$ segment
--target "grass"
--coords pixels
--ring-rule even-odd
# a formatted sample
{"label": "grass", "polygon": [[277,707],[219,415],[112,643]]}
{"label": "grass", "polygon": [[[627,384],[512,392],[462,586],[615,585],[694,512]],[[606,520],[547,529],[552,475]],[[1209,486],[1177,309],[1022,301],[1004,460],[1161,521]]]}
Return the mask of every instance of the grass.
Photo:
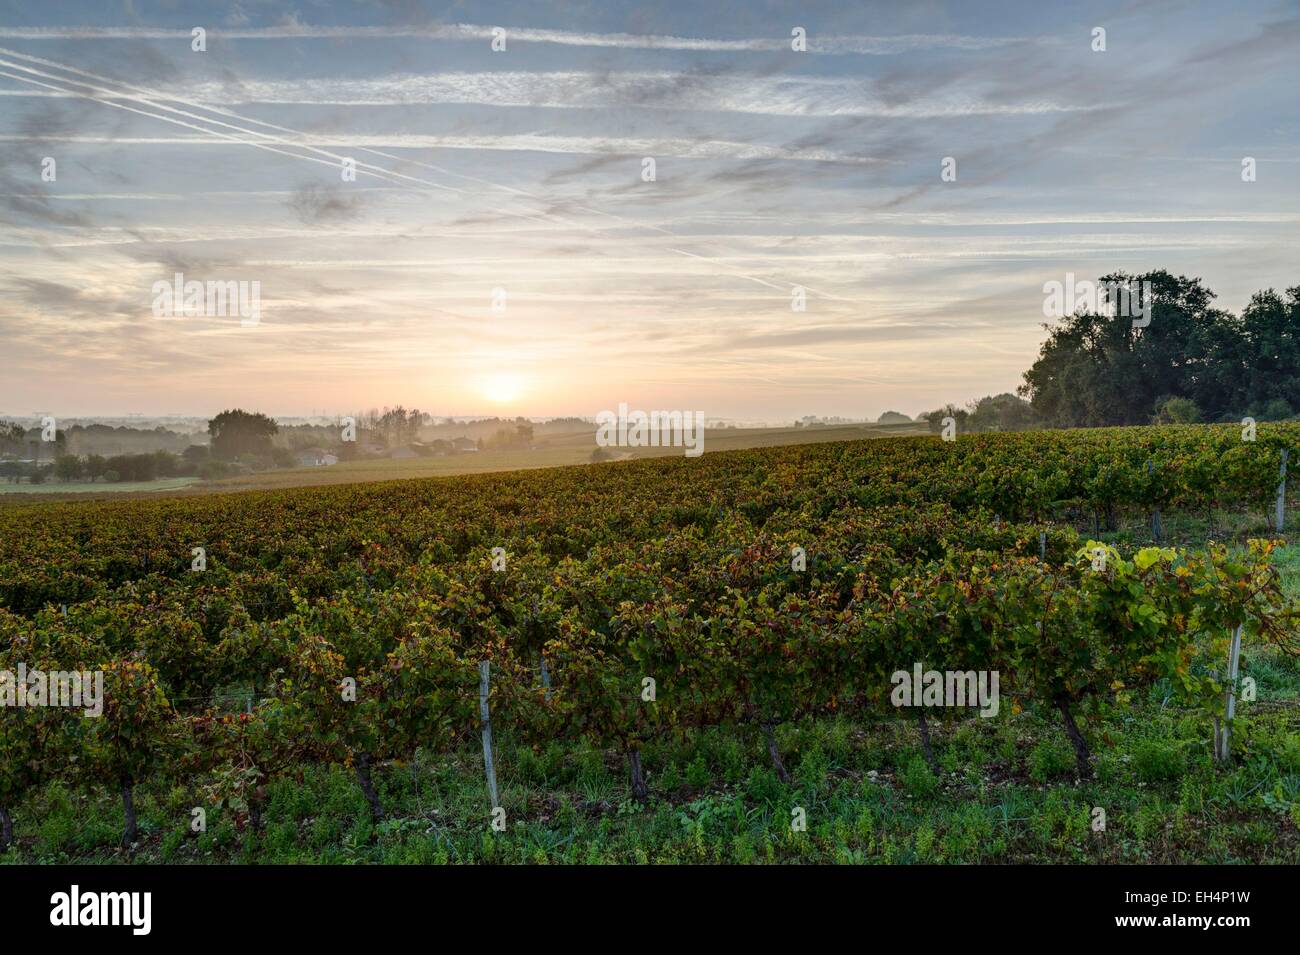
{"label": "grass", "polygon": [[[264,829],[254,832],[242,813],[208,803],[198,790],[162,782],[137,788],[142,838],[133,851],[118,848],[122,810],[114,792],[54,786],[15,810],[20,844],[3,858],[4,863],[174,862],[178,863],[1298,863],[1300,854],[1300,660],[1249,650],[1242,669],[1258,681],[1260,703],[1243,703],[1234,738],[1235,763],[1226,769],[1212,764],[1208,725],[1167,705],[1159,685],[1129,706],[1105,705],[1083,723],[1094,754],[1095,779],[1076,780],[1071,749],[1054,714],[1031,710],[988,720],[967,716],[931,722],[940,774],[924,761],[913,721],[824,718],[781,727],[777,737],[794,782],[779,782],[758,732],[745,727],[710,728],[650,744],[644,756],[652,796],[645,807],[633,801],[622,758],[580,742],[558,740],[532,747],[517,745],[500,726],[495,754],[507,829],[493,832],[480,752],[472,743],[443,757],[421,752],[409,763],[382,767],[375,778],[388,818],[376,826],[351,773],[342,767],[303,767],[300,778],[271,783]],[[206,832],[191,832],[192,808],[206,807]],[[796,809],[805,811],[806,832],[791,828]],[[1102,811],[1105,831],[1093,829]]]}
{"label": "grass", "polygon": [[47,500],[51,496],[81,496],[85,495],[106,496],[121,494],[156,493],[179,490],[195,483],[198,478],[190,477],[176,477],[144,482],[67,482],[51,481],[40,485],[0,483],[0,495],[40,495]]}

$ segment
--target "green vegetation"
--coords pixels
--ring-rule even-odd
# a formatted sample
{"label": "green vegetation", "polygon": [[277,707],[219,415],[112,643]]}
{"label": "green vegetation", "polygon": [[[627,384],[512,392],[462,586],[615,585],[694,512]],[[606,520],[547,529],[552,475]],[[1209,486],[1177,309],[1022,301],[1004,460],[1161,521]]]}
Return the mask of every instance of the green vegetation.
{"label": "green vegetation", "polygon": [[[550,471],[168,500],[37,505],[0,511],[0,665],[104,671],[107,695],[101,719],[53,708],[0,708],[0,802],[16,860],[323,861],[1296,861],[1300,767],[1295,550],[1263,539],[1283,448],[1295,453],[1300,428],[1263,425],[1252,442],[1237,428],[1180,427],[836,443],[602,464]],[[963,707],[898,710],[894,677],[914,668],[1001,674],[999,712],[984,719]],[[504,830],[494,831],[478,742],[479,662],[488,661]],[[1224,709],[1228,636],[1243,628],[1242,683],[1230,762],[1213,759],[1209,731]],[[206,831],[193,831],[194,808],[206,813]]]}
{"label": "green vegetation", "polygon": [[[624,766],[599,750],[560,741],[523,746],[504,733],[495,756],[508,831],[492,833],[480,751],[468,744],[436,756],[421,751],[375,774],[387,819],[376,825],[352,774],[339,767],[304,767],[301,777],[270,782],[260,831],[239,803],[216,806],[190,787],[157,783],[138,790],[140,839],[134,852],[119,848],[123,813],[115,792],[56,783],[19,808],[21,843],[2,862],[326,863],[764,863],[1297,863],[1300,859],[1300,748],[1296,723],[1300,669],[1291,657],[1264,666],[1248,661],[1272,704],[1251,710],[1245,755],[1227,772],[1212,765],[1205,735],[1153,696],[1098,718],[1091,731],[1099,741],[1095,779],[1079,784],[1072,777],[1073,758],[1054,718],[1029,711],[1005,720],[962,719],[932,725],[942,776],[929,771],[910,723],[817,718],[783,728],[777,737],[796,782],[780,783],[758,733],[722,727],[651,745],[644,754],[651,799],[643,806],[632,800]],[[1184,766],[1174,778],[1150,769],[1165,753]],[[208,805],[206,833],[191,832],[191,809]],[[1284,697],[1264,679],[1272,668],[1293,685]],[[808,809],[808,831],[791,831],[791,808]],[[1093,807],[1106,809],[1107,829],[1092,831]]]}
{"label": "green vegetation", "polygon": [[[32,494],[48,497],[79,495],[100,495],[106,490],[105,485],[98,483],[71,481],[66,483],[29,485],[12,485],[0,483],[0,495],[18,496]],[[194,484],[198,479],[194,477],[173,477],[147,481],[123,481],[112,485],[113,492],[119,494],[141,494],[150,495],[181,490]]]}
{"label": "green vegetation", "polygon": [[1038,421],[1052,427],[1086,427],[1149,423],[1239,422],[1246,415],[1262,421],[1285,420],[1300,411],[1300,285],[1282,294],[1272,289],[1257,292],[1239,316],[1213,307],[1214,293],[1197,280],[1159,270],[1134,277],[1121,273],[1099,279],[1136,290],[1146,281],[1152,290],[1149,324],[1142,326],[1129,315],[1080,310],[1053,326],[1035,364],[1025,374],[1021,394],[1029,398]]}
{"label": "green vegetation", "polygon": [[[189,461],[196,466],[205,465],[201,481],[165,484],[161,481],[144,485],[63,483],[0,485],[0,504],[21,502],[25,494],[39,494],[42,500],[152,496],[155,491],[183,488],[186,494],[206,494],[245,490],[267,490],[549,468],[590,463],[595,449],[593,427],[580,430],[548,434],[532,450],[490,448],[479,452],[398,459],[384,457],[346,459],[327,467],[304,467],[254,471],[226,477],[220,476],[221,462],[203,458]],[[708,429],[705,442],[705,454],[721,451],[920,434],[927,430],[925,423],[887,425],[850,425],[809,428]],[[609,449],[599,460],[681,456],[680,448]]]}

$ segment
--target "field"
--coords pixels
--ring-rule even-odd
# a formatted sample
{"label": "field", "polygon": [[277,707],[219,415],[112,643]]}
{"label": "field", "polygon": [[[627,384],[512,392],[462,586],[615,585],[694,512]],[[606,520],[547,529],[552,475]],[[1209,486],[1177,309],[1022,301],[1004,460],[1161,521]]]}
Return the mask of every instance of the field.
{"label": "field", "polygon": [[[30,500],[73,500],[143,496],[163,492],[187,494],[222,493],[243,490],[263,490],[510,471],[587,464],[596,446],[592,429],[543,436],[534,450],[493,450],[453,455],[404,459],[372,458],[343,462],[329,466],[285,469],[202,482],[188,477],[143,483],[64,483],[52,481],[42,486],[0,484],[0,506]],[[928,430],[924,423],[891,425],[853,425],[810,428],[742,428],[707,430],[704,443],[705,453],[730,450],[921,434]],[[680,448],[637,448],[611,451],[615,459],[680,456]]]}
{"label": "field", "polygon": [[155,494],[180,490],[195,483],[197,479],[190,477],[180,477],[146,481],[130,481],[107,484],[103,482],[51,482],[39,485],[0,483],[0,495],[19,496],[33,495],[45,499],[75,499],[80,497],[128,494]]}
{"label": "field", "polygon": [[[1270,526],[1283,449],[1295,459],[1300,427],[1278,424],[1245,442],[1238,427],[1180,427],[837,441],[508,473],[157,499],[36,504],[0,510],[0,667],[103,671],[106,694],[99,718],[52,707],[0,710],[0,819],[12,837],[4,862],[1223,862],[1296,863],[1300,857],[1300,551]],[[981,715],[968,704],[900,708],[894,687],[915,668],[999,675],[995,712]],[[497,798],[486,783],[479,697],[486,663]],[[1228,747],[1211,744],[1230,689],[1237,707]],[[1234,629],[1242,633],[1239,681],[1226,676]]]}

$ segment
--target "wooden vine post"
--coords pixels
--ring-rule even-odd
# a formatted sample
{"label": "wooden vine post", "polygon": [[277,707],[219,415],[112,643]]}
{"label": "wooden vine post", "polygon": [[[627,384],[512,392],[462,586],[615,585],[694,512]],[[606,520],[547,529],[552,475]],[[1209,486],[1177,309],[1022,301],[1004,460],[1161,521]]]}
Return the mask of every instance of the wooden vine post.
{"label": "wooden vine post", "polygon": [[490,664],[488,660],[484,660],[479,663],[480,683],[480,711],[485,769],[492,809],[496,809],[499,804],[498,793],[493,757],[491,726],[489,706],[490,675],[489,670]]}
{"label": "wooden vine post", "polygon": [[1231,724],[1235,714],[1236,692],[1243,626],[1239,625],[1234,629],[1229,654],[1227,684],[1225,695],[1225,708],[1223,720],[1215,719],[1214,753],[1217,761],[1224,763],[1230,761],[1230,738]]}
{"label": "wooden vine post", "polygon": [[1289,449],[1283,448],[1281,454],[1281,459],[1279,479],[1279,484],[1277,490],[1275,510],[1275,528],[1279,532],[1284,531],[1287,469]]}
{"label": "wooden vine post", "polygon": [[[1152,529],[1154,542],[1158,544],[1162,543],[1163,534],[1161,520],[1161,515],[1159,506],[1158,505],[1153,508],[1152,515]],[[1153,475],[1153,462],[1148,459],[1147,466],[1148,475]]]}
{"label": "wooden vine post", "polygon": [[551,680],[545,656],[543,653],[540,657],[540,674],[545,693],[544,694],[547,701],[551,700]]}

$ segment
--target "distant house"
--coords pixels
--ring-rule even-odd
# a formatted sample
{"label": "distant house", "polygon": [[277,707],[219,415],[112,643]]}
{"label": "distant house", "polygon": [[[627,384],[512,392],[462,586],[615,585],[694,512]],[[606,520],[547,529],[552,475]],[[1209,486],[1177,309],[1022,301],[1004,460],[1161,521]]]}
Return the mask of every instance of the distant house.
{"label": "distant house", "polygon": [[479,450],[476,443],[473,439],[462,436],[452,439],[452,447],[455,452],[476,452]]}
{"label": "distant house", "polygon": [[300,467],[317,466],[324,466],[337,464],[339,460],[337,456],[320,448],[310,448],[299,451],[295,456],[296,462]]}

